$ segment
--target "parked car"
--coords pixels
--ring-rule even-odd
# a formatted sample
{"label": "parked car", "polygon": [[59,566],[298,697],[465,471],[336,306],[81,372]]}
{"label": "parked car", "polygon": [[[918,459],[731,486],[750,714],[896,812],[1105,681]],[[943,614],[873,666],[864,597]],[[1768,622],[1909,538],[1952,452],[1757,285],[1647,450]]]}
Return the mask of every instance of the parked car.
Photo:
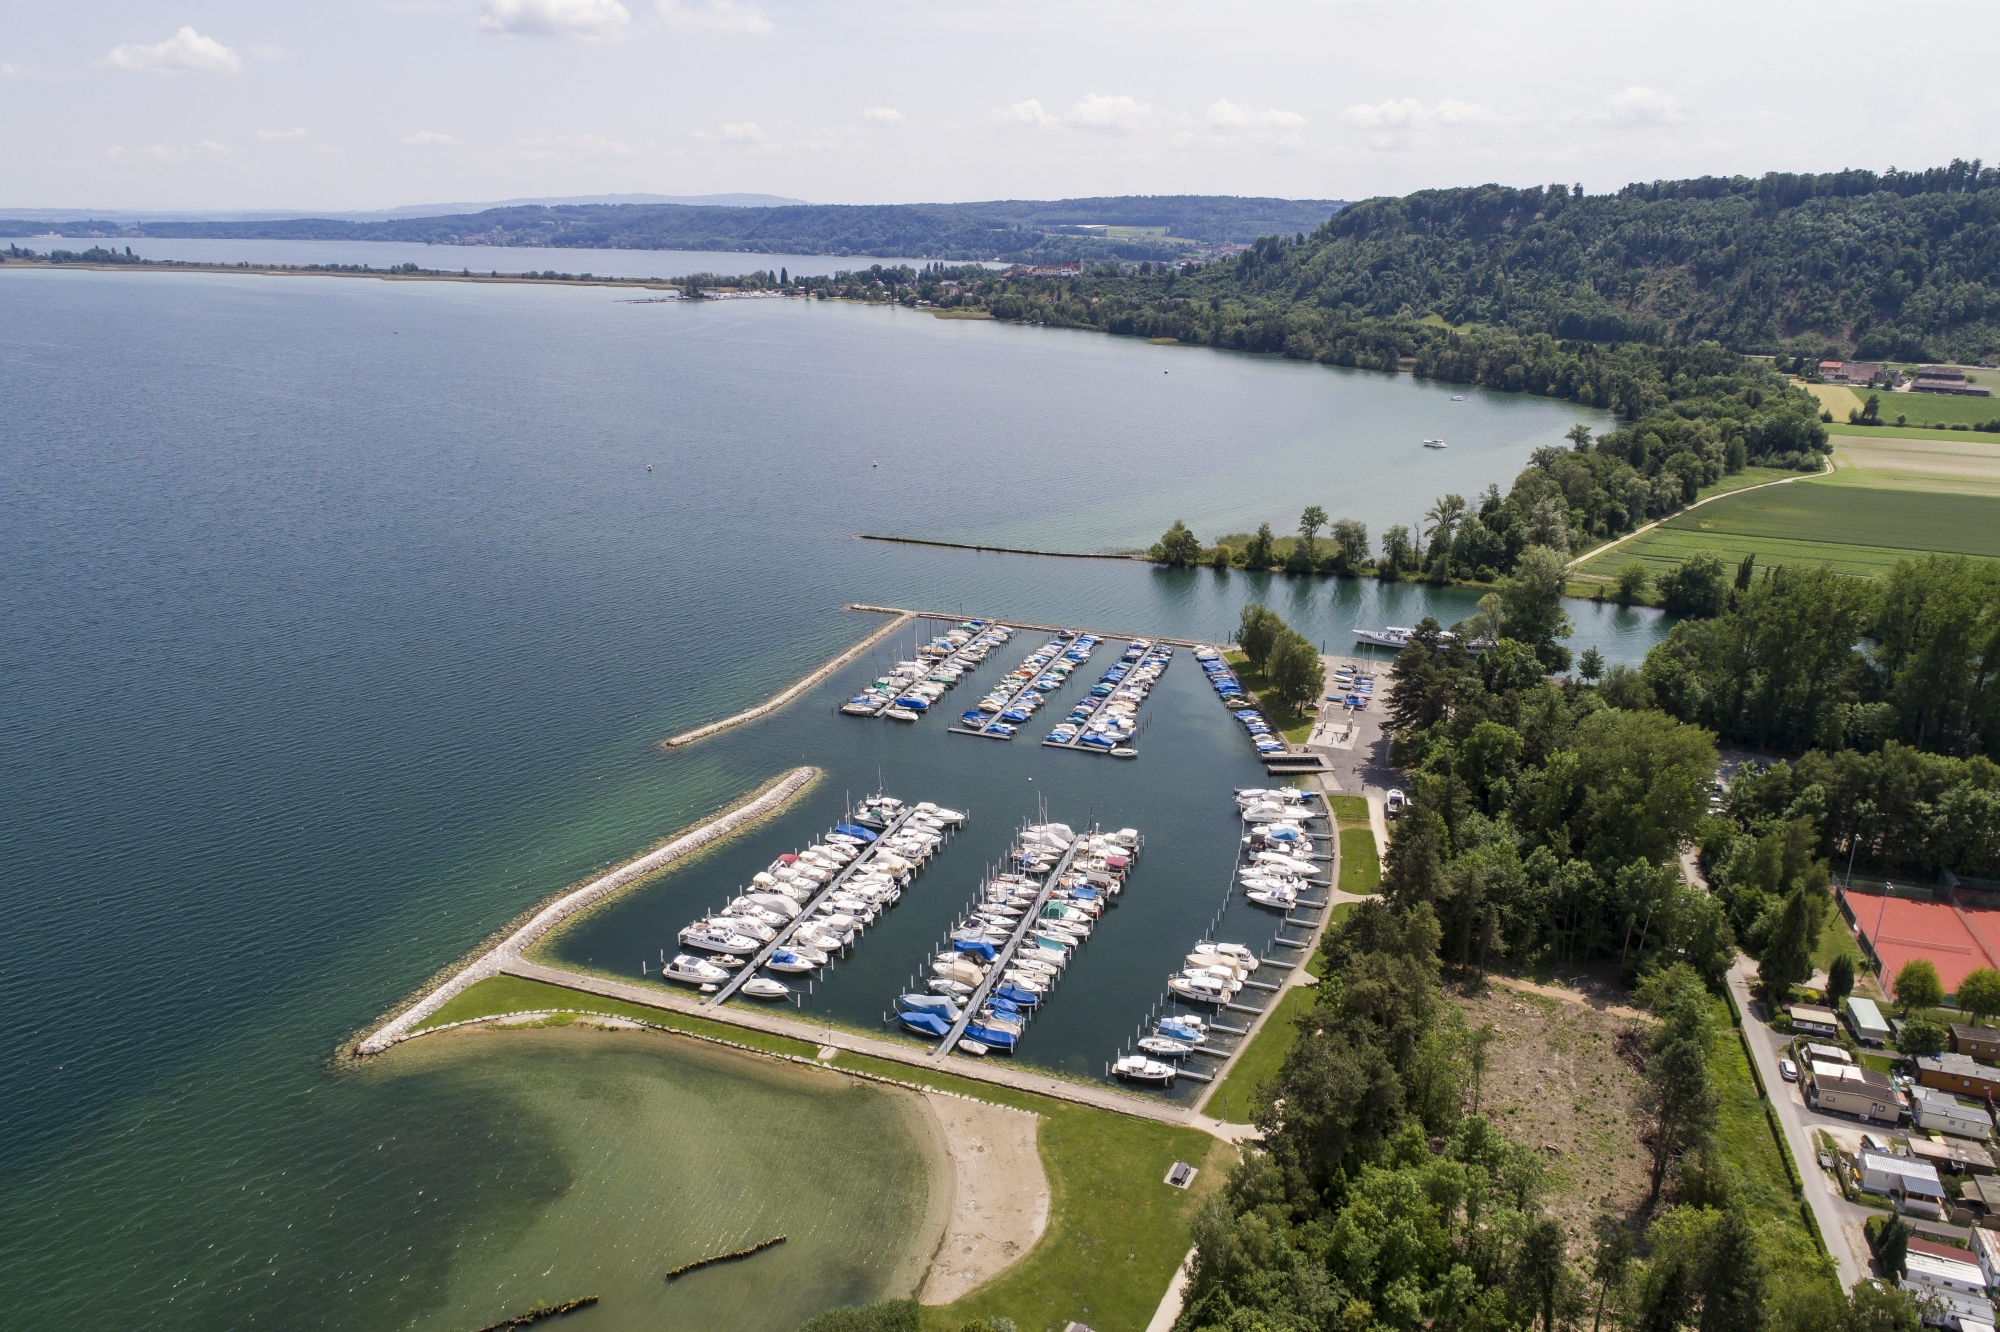
{"label": "parked car", "polygon": [[1781,1075],[1787,1082],[1797,1082],[1799,1075],[1798,1066],[1790,1058],[1779,1058],[1778,1067]]}
{"label": "parked car", "polygon": [[1392,789],[1387,792],[1385,799],[1385,816],[1392,819],[1399,816],[1405,807],[1406,801],[1405,793],[1399,789]]}

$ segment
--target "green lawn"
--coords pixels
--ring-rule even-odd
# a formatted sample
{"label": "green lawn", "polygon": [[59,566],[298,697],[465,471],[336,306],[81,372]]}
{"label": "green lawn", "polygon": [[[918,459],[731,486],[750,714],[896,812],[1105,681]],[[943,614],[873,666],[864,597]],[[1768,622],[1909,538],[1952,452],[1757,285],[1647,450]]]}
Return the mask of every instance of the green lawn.
{"label": "green lawn", "polygon": [[1849,957],[1855,969],[1857,980],[1866,976],[1867,969],[1857,942],[1843,917],[1836,911],[1830,911],[1812,955],[1812,963],[1816,970],[1830,967],[1834,958],[1843,954]]}
{"label": "green lawn", "polygon": [[1800,1200],[1793,1194],[1791,1179],[1764,1100],[1760,1095],[1740,1033],[1731,1023],[1727,1005],[1719,998],[1714,1003],[1717,1032],[1710,1056],[1710,1071],[1721,1100],[1716,1144],[1732,1175],[1738,1198],[1755,1224],[1766,1259],[1774,1270],[1801,1269],[1832,1271],[1807,1225]]}
{"label": "green lawn", "polygon": [[1333,817],[1342,827],[1367,826],[1369,822],[1369,810],[1365,797],[1354,795],[1329,795],[1327,799]]}
{"label": "green lawn", "polygon": [[1365,826],[1360,828],[1343,828],[1340,833],[1340,869],[1338,887],[1340,891],[1358,895],[1374,894],[1380,888],[1380,865],[1372,831]]}
{"label": "green lawn", "polygon": [[1216,1087],[1205,1104],[1205,1114],[1232,1123],[1247,1123],[1254,1108],[1256,1088],[1276,1075],[1296,1040],[1294,1019],[1313,1005],[1317,989],[1301,985],[1288,990],[1262,1025],[1249,1046],[1237,1056],[1226,1079]]}
{"label": "green lawn", "polygon": [[[1005,1316],[1027,1329],[1082,1320],[1102,1332],[1142,1332],[1190,1244],[1189,1220],[1202,1199],[1219,1185],[1236,1158],[1234,1149],[1198,1130],[1179,1128],[842,1051],[835,1065],[1025,1109],[1043,1116],[1039,1145],[1051,1187],[1050,1223],[1034,1249],[1008,1272],[955,1304],[922,1310],[924,1328],[952,1332],[974,1317]],[[511,976],[481,981],[450,1001],[425,1027],[489,1015],[544,1010],[617,1014],[783,1054],[814,1055],[817,1046]],[[1181,1192],[1163,1182],[1174,1161],[1186,1161],[1202,1168],[1193,1188]]]}
{"label": "green lawn", "polygon": [[[1905,429],[1960,425],[1977,426],[2000,418],[2000,397],[1977,398],[1930,394],[1878,392],[1880,415],[1887,428],[1894,429],[1897,416],[1906,416]],[[1985,387],[2000,388],[2000,374],[1988,371],[1985,377]],[[1844,413],[1836,413],[1835,427],[1850,427]],[[1856,390],[1857,395],[1865,402],[1867,391]],[[1851,427],[1859,429],[1873,429],[1869,427]]]}
{"label": "green lawn", "polygon": [[[927,1332],[953,1332],[974,1317],[1007,1317],[1024,1329],[1059,1327],[1074,1319],[1102,1332],[1143,1332],[1190,1244],[1189,1220],[1202,1199],[1220,1183],[1237,1158],[1234,1149],[1198,1130],[1178,1128],[938,1073],[924,1072],[843,1051],[835,1064],[1027,1109],[1044,1116],[1039,1145],[1051,1187],[1050,1224],[1032,1251],[1008,1271],[954,1304],[921,1311]],[[1162,1182],[1175,1161],[1193,1163],[1203,1172],[1185,1193]]]}

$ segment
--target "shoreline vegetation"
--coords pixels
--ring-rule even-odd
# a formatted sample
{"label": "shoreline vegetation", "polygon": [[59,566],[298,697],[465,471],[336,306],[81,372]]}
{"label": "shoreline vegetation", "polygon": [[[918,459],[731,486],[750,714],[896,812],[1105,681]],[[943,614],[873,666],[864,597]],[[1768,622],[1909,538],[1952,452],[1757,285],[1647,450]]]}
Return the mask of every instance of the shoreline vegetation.
{"label": "shoreline vegetation", "polygon": [[566,889],[506,927],[420,989],[414,1002],[408,1001],[347,1046],[351,1058],[381,1054],[412,1033],[413,1029],[475,983],[498,975],[541,938],[573,916],[780,811],[821,776],[819,768],[802,765],[772,780],[699,826],[683,831],[639,856],[582,885]]}

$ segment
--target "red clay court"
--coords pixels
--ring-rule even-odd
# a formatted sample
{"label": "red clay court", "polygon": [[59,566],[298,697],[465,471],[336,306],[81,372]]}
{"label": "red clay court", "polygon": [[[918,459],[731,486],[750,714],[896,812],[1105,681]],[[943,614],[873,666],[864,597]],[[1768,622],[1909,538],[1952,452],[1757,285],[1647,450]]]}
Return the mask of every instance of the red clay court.
{"label": "red clay court", "polygon": [[1969,908],[1949,904],[1870,896],[1856,893],[1845,896],[1860,934],[1866,939],[1882,963],[1884,977],[1891,981],[1905,962],[1922,956],[1934,964],[1947,995],[1954,992],[1966,973],[1981,967],[2000,968],[2000,911]]}

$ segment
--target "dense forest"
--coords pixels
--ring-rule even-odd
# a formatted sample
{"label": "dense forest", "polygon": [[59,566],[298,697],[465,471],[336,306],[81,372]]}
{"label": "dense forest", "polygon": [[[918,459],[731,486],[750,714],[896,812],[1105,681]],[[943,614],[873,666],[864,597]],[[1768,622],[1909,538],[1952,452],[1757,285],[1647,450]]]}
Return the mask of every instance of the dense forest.
{"label": "dense forest", "polygon": [[1082,282],[1015,281],[976,298],[999,316],[1382,368],[1421,349],[1420,321],[1490,327],[1577,341],[1690,345],[1709,340],[1743,353],[1975,360],[2000,355],[2000,172],[1975,160],[1927,171],[1696,179],[1629,186],[1615,194],[1588,197],[1564,185],[1519,190],[1490,185],[1368,200],[1342,209],[1317,228],[1263,236],[1250,250],[1217,264],[1097,272]]}
{"label": "dense forest", "polygon": [[[964,204],[740,206],[627,204],[502,207],[474,214],[358,221],[304,218],[239,221],[155,221],[130,225],[86,218],[62,223],[0,220],[0,234],[39,235],[55,230],[66,236],[98,238],[244,238],[414,242],[475,246],[535,246],[918,257],[1044,263],[1078,259],[1111,262],[1173,259],[1191,253],[1190,240],[1206,245],[1246,244],[1262,234],[1316,227],[1343,204],[1334,200],[1291,200],[1226,196],[1128,196],[1051,201],[1014,200]],[[1095,236],[1081,228],[1100,226],[1166,228],[1169,236]]]}

